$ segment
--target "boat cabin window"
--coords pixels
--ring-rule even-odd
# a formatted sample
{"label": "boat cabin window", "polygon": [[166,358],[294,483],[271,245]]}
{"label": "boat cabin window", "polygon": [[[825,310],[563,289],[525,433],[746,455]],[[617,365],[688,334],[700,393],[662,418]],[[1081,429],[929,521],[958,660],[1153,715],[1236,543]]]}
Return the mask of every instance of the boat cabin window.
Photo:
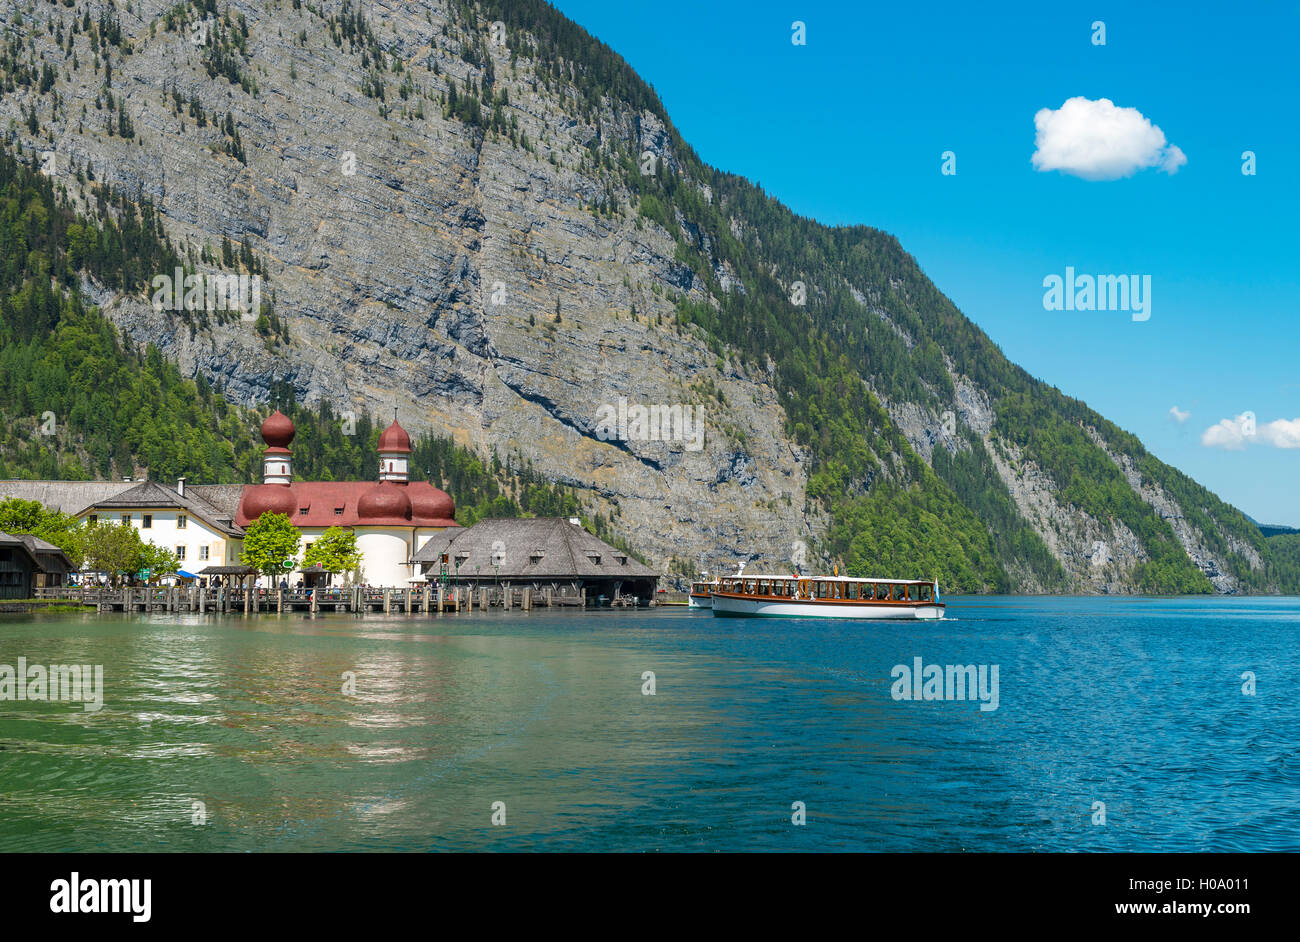
{"label": "boat cabin window", "polygon": [[829,585],[824,581],[820,581],[815,584],[815,596],[819,599],[826,599],[828,596]]}
{"label": "boat cabin window", "polygon": [[859,583],[848,583],[846,586],[846,598],[850,600],[857,600],[859,596]]}
{"label": "boat cabin window", "polygon": [[745,580],[744,585],[744,594],[751,595],[755,594],[755,580]]}
{"label": "boat cabin window", "polygon": [[906,587],[901,584],[894,584],[892,587],[892,599],[895,601],[903,601],[906,597]]}
{"label": "boat cabin window", "polygon": [[928,602],[932,600],[932,587],[930,584],[926,584],[919,587],[920,589],[920,600],[924,602]]}

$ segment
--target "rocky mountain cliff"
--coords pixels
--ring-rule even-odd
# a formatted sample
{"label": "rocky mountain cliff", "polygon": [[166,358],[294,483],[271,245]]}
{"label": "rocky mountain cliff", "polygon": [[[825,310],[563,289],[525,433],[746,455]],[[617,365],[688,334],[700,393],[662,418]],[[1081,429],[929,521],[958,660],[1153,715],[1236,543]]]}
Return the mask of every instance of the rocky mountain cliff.
{"label": "rocky mountain cliff", "polygon": [[[703,164],[676,131],[654,93],[610,50],[542,2],[274,0],[176,3],[66,0],[0,4],[5,144],[42,168],[80,211],[104,213],[104,186],[155,209],[188,274],[260,276],[260,310],[216,311],[203,300],[173,310],[171,291],[113,289],[89,279],[81,287],[135,343],[150,345],[239,404],[265,402],[274,382],[287,381],[303,403],[330,402],[337,413],[398,411],[407,428],[445,433],[485,454],[521,454],[543,476],[572,486],[661,569],[726,568],[752,555],[751,568],[830,568],[943,578],[952,588],[1036,591],[1276,591],[1295,580],[1263,535],[1237,511],[1148,454],[1134,438],[1015,367],[930,282],[891,236],[865,227],[830,229],[796,216],[748,182]],[[678,421],[666,442],[635,423],[637,405],[674,407],[704,421],[702,442]]]}

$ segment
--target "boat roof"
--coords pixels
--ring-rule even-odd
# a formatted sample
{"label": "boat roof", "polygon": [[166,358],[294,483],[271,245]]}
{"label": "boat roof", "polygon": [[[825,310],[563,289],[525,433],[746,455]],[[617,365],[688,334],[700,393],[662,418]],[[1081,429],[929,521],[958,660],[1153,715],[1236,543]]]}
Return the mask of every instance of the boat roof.
{"label": "boat roof", "polygon": [[933,584],[934,580],[924,579],[898,579],[868,576],[827,576],[797,575],[789,573],[776,574],[754,573],[747,572],[742,574],[736,574],[720,577],[726,579],[768,579],[801,580],[821,582],[863,582],[913,584]]}

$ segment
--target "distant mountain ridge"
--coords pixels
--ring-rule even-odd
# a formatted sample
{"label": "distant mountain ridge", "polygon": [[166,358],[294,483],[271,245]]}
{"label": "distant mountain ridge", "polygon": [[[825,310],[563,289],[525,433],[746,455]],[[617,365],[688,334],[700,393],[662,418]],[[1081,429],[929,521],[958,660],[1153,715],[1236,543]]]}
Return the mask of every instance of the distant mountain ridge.
{"label": "distant mountain ridge", "polygon": [[[57,184],[72,204],[109,220],[117,211],[97,198],[104,183],[155,209],[166,242],[187,271],[260,273],[267,307],[246,319],[228,312],[154,310],[147,290],[89,271],[81,287],[134,344],[152,343],[181,371],[238,403],[264,402],[281,381],[302,401],[360,413],[398,406],[408,427],[448,435],[484,456],[518,454],[542,477],[574,489],[587,512],[607,518],[660,570],[725,569],[752,555],[758,565],[939,578],[953,591],[1256,592],[1300,590],[1300,566],[1285,535],[1266,537],[1245,515],[1147,452],[1138,439],[1016,366],[930,282],[893,236],[864,226],[827,227],[796,215],[747,180],[704,165],[677,132],[654,92],[609,48],[542,2],[334,3],[141,3],[1,7],[0,110],[14,122],[7,142],[31,160],[53,151]],[[601,408],[622,400],[703,407],[708,434],[698,452],[671,441],[606,441],[597,428]],[[151,248],[148,265],[169,273],[174,266]]]}
{"label": "distant mountain ridge", "polygon": [[1274,524],[1263,524],[1248,515],[1248,519],[1267,537],[1282,535],[1300,534],[1300,528],[1293,527],[1288,525]]}

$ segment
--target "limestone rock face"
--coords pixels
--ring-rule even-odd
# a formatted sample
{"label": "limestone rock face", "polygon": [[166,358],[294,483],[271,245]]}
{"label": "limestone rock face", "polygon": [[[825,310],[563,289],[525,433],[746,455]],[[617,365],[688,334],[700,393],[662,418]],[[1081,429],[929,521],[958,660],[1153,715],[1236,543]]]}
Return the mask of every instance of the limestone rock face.
{"label": "limestone rock face", "polygon": [[[288,327],[288,343],[269,346],[248,316],[208,317],[204,329],[192,330],[178,313],[86,285],[92,300],[135,341],[154,343],[188,375],[203,374],[235,402],[265,402],[271,381],[287,379],[305,403],[327,399],[339,410],[386,412],[396,403],[409,430],[446,433],[486,454],[520,452],[543,474],[583,489],[591,509],[615,514],[615,525],[662,568],[671,560],[724,567],[756,552],[783,558],[810,534],[802,512],[806,472],[783,432],[784,417],[766,377],[716,371],[714,357],[697,331],[675,329],[670,292],[705,298],[692,271],[674,259],[674,240],[661,226],[640,217],[590,166],[586,144],[596,133],[620,137],[675,167],[668,131],[654,115],[612,105],[600,115],[575,117],[561,93],[540,87],[533,61],[506,45],[485,45],[524,147],[442,113],[449,85],[480,84],[484,71],[462,57],[485,24],[464,22],[446,4],[419,0],[365,5],[383,64],[384,101],[361,92],[376,63],[362,65],[362,43],[334,42],[330,21],[290,2],[231,2],[232,32],[247,22],[246,56],[238,60],[257,93],[206,72],[208,45],[195,43],[191,25],[168,32],[163,19],[170,4],[142,0],[113,11],[132,54],[111,47],[112,89],[78,33],[78,67],[59,70],[59,116],[43,123],[55,140],[23,139],[24,147],[55,151],[57,177],[77,200],[86,198],[74,170],[92,167],[95,179],[154,202],[174,243],[219,251],[222,238],[251,250],[265,268],[261,292]],[[598,412],[620,402],[693,408],[703,414],[703,442],[600,439]],[[107,134],[103,95],[119,97],[136,133],[134,141]],[[245,162],[222,151],[226,114],[237,130]],[[612,198],[624,204],[615,214],[594,214],[589,203]],[[0,101],[5,116],[21,120],[22,96]],[[32,36],[56,61],[55,40],[41,29]],[[26,4],[4,3],[0,19],[10,24]],[[191,100],[207,115],[203,128],[191,114]],[[91,1],[92,21],[107,6]]]}

